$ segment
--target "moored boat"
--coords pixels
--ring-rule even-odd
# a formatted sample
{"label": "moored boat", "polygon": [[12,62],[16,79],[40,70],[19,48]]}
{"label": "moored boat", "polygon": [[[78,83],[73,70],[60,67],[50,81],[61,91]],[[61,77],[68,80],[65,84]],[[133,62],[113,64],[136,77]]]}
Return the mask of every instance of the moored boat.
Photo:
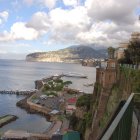
{"label": "moored boat", "polygon": [[63,74],[63,76],[70,77],[85,78],[87,78],[87,76],[79,73],[74,73],[71,72]]}

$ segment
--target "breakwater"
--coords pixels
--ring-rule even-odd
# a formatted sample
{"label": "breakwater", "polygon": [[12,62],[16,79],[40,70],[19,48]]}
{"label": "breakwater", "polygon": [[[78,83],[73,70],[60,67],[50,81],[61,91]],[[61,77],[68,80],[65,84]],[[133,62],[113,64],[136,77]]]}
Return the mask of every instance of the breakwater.
{"label": "breakwater", "polygon": [[0,117],[0,127],[1,127],[13,121],[14,121],[19,117],[12,115],[5,115],[7,116]]}
{"label": "breakwater", "polygon": [[36,90],[27,90],[23,91],[15,90],[0,90],[0,94],[10,94],[23,95],[28,95],[32,94],[36,92]]}

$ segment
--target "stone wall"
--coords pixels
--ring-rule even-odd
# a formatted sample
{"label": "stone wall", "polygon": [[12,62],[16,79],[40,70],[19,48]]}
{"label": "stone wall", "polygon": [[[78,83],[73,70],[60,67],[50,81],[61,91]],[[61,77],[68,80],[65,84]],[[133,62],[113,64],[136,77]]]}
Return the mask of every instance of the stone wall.
{"label": "stone wall", "polygon": [[[89,140],[96,140],[98,136],[101,132],[102,131],[101,126],[101,121],[103,117],[106,112],[106,110],[109,98],[111,93],[111,89],[114,84],[117,83],[117,67],[118,69],[116,62],[115,64],[115,60],[110,60],[107,62],[107,66],[103,68],[97,68],[96,73],[96,83],[98,83],[99,84],[101,89],[100,88],[100,93],[98,93],[98,98],[97,96],[95,100],[94,98],[94,102],[97,102],[97,106],[98,107],[94,108],[93,113],[92,130],[92,131],[89,137]],[[93,94],[96,94],[95,91]],[[94,95],[92,96],[96,97]]]}
{"label": "stone wall", "polygon": [[32,109],[45,115],[49,115],[47,114],[52,110],[50,110],[46,108],[36,104],[30,101],[31,97],[28,99],[27,100],[27,104],[29,105],[30,109]]}

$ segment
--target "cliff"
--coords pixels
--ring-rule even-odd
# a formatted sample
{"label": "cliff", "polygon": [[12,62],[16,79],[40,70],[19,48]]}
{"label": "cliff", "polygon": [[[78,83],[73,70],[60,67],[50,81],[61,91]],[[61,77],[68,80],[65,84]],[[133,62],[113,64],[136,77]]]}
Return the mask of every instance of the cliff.
{"label": "cliff", "polygon": [[82,59],[91,58],[105,58],[106,56],[106,50],[104,49],[96,50],[91,47],[87,46],[77,45],[78,46],[73,46],[63,49],[57,51],[43,52],[38,52],[29,54],[26,56],[26,60],[29,61],[36,61],[53,62],[62,62],[73,63],[77,63],[81,62]]}
{"label": "cliff", "polygon": [[[116,62],[116,68],[108,68],[104,69],[102,68],[98,68],[96,72],[96,82],[94,87],[94,91],[92,97],[90,97],[89,102],[91,104],[83,103],[82,102],[81,110],[78,105],[78,109],[75,114],[73,114],[71,122],[74,120],[73,124],[71,123],[71,127],[78,131],[82,133],[82,138],[85,140],[98,140],[100,136],[113,116],[117,109],[121,101],[127,100],[131,93],[134,92],[140,92],[140,81],[138,77],[140,76],[140,70],[135,70],[131,68],[120,67]],[[83,104],[85,108],[88,104],[88,108],[85,110],[83,108]],[[113,61],[108,63],[108,66],[112,66],[109,64],[113,63]],[[81,118],[81,114],[83,114],[82,116]]]}

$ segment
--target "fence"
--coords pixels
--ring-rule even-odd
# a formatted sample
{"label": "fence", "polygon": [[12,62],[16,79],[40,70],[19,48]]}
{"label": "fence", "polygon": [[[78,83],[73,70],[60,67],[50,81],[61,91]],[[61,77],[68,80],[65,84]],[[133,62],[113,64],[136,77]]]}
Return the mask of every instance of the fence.
{"label": "fence", "polygon": [[101,138],[101,140],[130,140],[131,138],[131,131],[132,123],[133,109],[134,111],[133,106],[133,99],[135,94],[133,92],[122,108],[113,121],[104,134]]}

